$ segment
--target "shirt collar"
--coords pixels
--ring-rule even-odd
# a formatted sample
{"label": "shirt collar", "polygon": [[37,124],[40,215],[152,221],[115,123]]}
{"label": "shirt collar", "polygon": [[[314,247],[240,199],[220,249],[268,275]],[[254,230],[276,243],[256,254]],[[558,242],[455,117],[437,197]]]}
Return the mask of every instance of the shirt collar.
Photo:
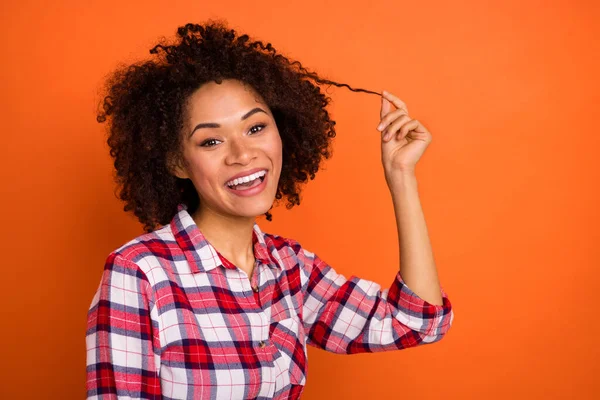
{"label": "shirt collar", "polygon": [[[170,227],[177,243],[184,253],[189,264],[192,273],[202,272],[206,272],[211,270],[223,264],[216,249],[209,243],[196,224],[189,212],[186,204],[181,203],[177,206],[178,211],[172,219],[170,223]],[[278,262],[269,256],[271,246],[276,252],[276,248],[272,244],[270,246],[265,239],[265,235],[255,221],[253,228],[253,236],[254,252],[255,258],[262,263],[271,267],[281,268]]]}

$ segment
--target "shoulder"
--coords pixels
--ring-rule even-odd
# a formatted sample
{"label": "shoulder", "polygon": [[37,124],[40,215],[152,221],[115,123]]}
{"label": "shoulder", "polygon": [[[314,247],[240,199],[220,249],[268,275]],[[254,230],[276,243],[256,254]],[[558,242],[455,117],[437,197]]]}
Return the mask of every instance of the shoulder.
{"label": "shoulder", "polygon": [[280,252],[287,252],[291,251],[296,255],[301,248],[301,246],[296,240],[276,234],[263,231],[259,226],[257,231],[261,234],[267,247],[269,250],[269,252],[275,251]]}
{"label": "shoulder", "polygon": [[123,265],[130,270],[137,270],[137,275],[147,281],[147,276],[152,269],[163,264],[160,260],[172,256],[177,247],[177,242],[169,225],[164,225],[158,229],[149,233],[142,234],[124,243],[112,251],[107,258],[105,268],[112,268],[116,265],[118,266]]}
{"label": "shoulder", "polygon": [[273,246],[276,250],[287,249],[291,249],[295,252],[301,248],[300,244],[296,240],[279,235],[270,233],[262,233],[266,244]]}
{"label": "shoulder", "polygon": [[270,233],[262,233],[266,244],[269,249],[269,253],[273,254],[275,250],[281,258],[292,258],[294,263],[299,264],[301,268],[305,268],[310,265],[311,265],[315,257],[315,254],[303,247],[298,240],[292,238]]}

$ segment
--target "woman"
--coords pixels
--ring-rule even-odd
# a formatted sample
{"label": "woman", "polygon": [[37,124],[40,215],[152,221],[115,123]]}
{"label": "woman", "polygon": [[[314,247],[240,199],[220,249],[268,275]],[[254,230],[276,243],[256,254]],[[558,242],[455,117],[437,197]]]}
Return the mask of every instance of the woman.
{"label": "woman", "polygon": [[102,278],[88,314],[87,345],[87,398],[260,399],[299,398],[306,381],[307,345],[343,354],[401,349],[439,341],[451,326],[453,315],[451,304],[439,283],[417,193],[413,169],[432,137],[418,121],[409,118],[405,103],[384,91],[381,104],[382,159],[386,180],[392,194],[401,241],[402,275],[398,271],[390,288],[382,291],[378,284],[356,277],[346,278],[336,273],[328,264],[295,240],[264,232],[254,220],[263,213],[269,218],[274,199],[288,198],[288,208],[300,203],[299,185],[314,177],[323,158],[330,157],[330,143],[336,132],[326,109],[329,100],[313,82],[346,86],[352,90],[370,92],[325,80],[279,54],[272,46],[228,30],[222,23],[180,26],[175,44],[160,43],[150,51],[156,58],[118,70],[107,83],[108,91],[97,120],[110,122],[108,139],[126,211],[133,210],[147,232],[118,248],[107,257]]}

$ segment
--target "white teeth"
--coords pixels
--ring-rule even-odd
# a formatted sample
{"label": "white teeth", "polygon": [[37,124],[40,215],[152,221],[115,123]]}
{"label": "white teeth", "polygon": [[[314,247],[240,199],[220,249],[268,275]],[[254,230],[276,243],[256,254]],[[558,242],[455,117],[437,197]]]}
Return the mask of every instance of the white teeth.
{"label": "white teeth", "polygon": [[233,186],[237,185],[241,183],[246,183],[263,176],[266,174],[266,170],[263,170],[258,172],[244,177],[238,178],[235,179],[226,183],[229,186]]}

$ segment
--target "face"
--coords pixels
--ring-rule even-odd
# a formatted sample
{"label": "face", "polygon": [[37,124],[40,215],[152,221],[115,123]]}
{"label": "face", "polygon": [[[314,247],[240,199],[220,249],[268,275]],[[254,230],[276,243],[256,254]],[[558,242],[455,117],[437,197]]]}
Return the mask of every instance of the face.
{"label": "face", "polygon": [[[225,80],[220,84],[213,82],[205,83],[189,97],[187,118],[183,133],[183,156],[188,165],[176,168],[176,175],[183,179],[187,178],[192,181],[200,198],[200,213],[207,212],[234,218],[254,218],[267,212],[273,204],[281,171],[282,159],[282,142],[272,114],[262,98],[250,87],[237,80]],[[238,185],[231,187],[233,178]]]}

